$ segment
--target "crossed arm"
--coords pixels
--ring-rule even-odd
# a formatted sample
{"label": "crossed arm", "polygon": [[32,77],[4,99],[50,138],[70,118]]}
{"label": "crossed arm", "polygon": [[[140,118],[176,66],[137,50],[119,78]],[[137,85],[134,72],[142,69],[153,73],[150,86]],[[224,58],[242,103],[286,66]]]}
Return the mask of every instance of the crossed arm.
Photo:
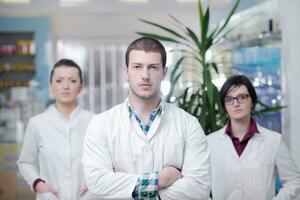
{"label": "crossed arm", "polygon": [[[209,154],[206,139],[202,132],[201,134],[202,129],[198,126],[187,136],[185,144],[184,158],[183,162],[182,169],[177,169],[171,166],[165,166],[158,174],[158,183],[157,187],[159,195],[162,199],[208,199],[210,187],[210,177]],[[132,194],[136,187],[141,175],[121,172],[114,172],[114,167],[111,160],[111,156],[108,147],[107,141],[104,134],[100,134],[92,127],[96,124],[92,123],[88,129],[84,144],[83,156],[82,160],[86,183],[90,191],[104,199],[132,199]]]}

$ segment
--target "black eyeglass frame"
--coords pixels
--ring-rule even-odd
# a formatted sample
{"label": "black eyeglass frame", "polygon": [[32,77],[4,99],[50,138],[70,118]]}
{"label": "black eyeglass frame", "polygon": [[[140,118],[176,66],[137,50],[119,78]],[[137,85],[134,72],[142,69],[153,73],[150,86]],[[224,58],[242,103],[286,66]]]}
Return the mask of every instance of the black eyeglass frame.
{"label": "black eyeglass frame", "polygon": [[249,94],[239,94],[239,95],[235,97],[227,96],[224,98],[224,103],[227,105],[232,105],[234,104],[234,100],[236,100],[238,104],[245,103],[247,101],[250,96]]}

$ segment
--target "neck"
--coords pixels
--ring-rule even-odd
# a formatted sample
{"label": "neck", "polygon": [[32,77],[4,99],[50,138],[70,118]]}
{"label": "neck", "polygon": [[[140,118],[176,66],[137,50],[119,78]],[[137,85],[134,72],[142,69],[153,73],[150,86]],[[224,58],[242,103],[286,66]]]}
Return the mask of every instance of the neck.
{"label": "neck", "polygon": [[59,112],[60,113],[62,114],[64,118],[68,119],[70,116],[70,115],[76,107],[77,106],[77,102],[75,102],[71,104],[65,104],[56,102],[55,105],[56,107]]}
{"label": "neck", "polygon": [[135,98],[129,95],[128,99],[130,104],[134,109],[140,116],[141,117],[144,124],[147,123],[150,113],[156,108],[157,108],[161,100],[161,98],[160,97],[152,98],[154,99],[144,100],[139,98]]}
{"label": "neck", "polygon": [[232,119],[230,120],[231,124],[231,128],[233,135],[234,136],[240,139],[241,140],[242,140],[248,130],[250,126],[251,121],[251,117],[250,116],[247,118],[236,120]]}

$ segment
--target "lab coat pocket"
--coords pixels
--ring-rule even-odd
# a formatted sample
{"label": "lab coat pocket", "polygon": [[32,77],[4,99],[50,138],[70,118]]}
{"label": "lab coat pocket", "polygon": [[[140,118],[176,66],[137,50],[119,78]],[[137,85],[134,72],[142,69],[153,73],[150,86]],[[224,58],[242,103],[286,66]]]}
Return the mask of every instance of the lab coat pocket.
{"label": "lab coat pocket", "polygon": [[101,199],[101,196],[93,193],[89,191],[88,191],[81,196],[80,196],[75,200],[97,200]]}
{"label": "lab coat pocket", "polygon": [[269,190],[267,189],[272,187],[271,185],[274,178],[274,173],[275,167],[274,163],[268,162],[262,162],[261,165],[261,174],[260,172],[262,188],[267,191],[267,190]]}
{"label": "lab coat pocket", "polygon": [[172,166],[176,167],[180,169],[182,167],[184,151],[184,142],[181,138],[173,137],[175,138],[171,138],[165,141],[163,159],[164,157],[164,166]]}
{"label": "lab coat pocket", "polygon": [[37,193],[37,200],[58,200],[58,199],[53,193],[49,192],[45,192],[43,193]]}
{"label": "lab coat pocket", "polygon": [[272,165],[271,163],[263,162],[254,162],[256,163],[249,164],[248,167],[248,172],[244,177],[245,180],[246,178],[247,187],[251,193],[255,196],[255,199],[266,199],[266,195],[270,184],[272,180],[272,176],[274,171],[272,169]]}

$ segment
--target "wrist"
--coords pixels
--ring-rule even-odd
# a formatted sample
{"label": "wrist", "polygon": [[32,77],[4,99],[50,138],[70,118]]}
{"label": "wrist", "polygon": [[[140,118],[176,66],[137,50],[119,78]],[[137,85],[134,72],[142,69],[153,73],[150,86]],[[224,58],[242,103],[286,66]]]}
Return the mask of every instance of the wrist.
{"label": "wrist", "polygon": [[158,189],[160,189],[166,187],[165,185],[166,183],[165,178],[162,173],[159,173],[158,178]]}
{"label": "wrist", "polygon": [[39,178],[38,178],[34,181],[32,186],[34,191],[37,192],[36,188],[38,184],[38,183],[42,182],[45,183],[45,181],[43,179]]}

